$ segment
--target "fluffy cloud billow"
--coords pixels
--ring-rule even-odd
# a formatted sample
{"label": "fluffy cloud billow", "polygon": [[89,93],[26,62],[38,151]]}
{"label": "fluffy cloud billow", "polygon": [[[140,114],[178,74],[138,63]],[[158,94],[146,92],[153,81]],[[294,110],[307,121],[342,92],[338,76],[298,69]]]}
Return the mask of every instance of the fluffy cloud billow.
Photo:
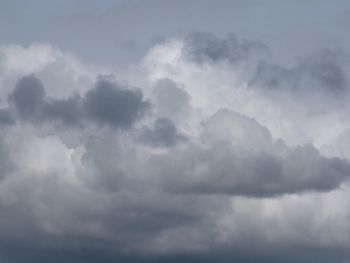
{"label": "fluffy cloud billow", "polygon": [[97,66],[82,62],[74,55],[45,44],[36,44],[26,48],[18,45],[3,45],[0,49],[0,135],[0,261],[12,263],[23,262],[155,262],[346,262],[349,258],[350,230],[348,200],[349,196],[350,155],[345,146],[350,139],[347,119],[349,115],[348,57],[344,51],[326,49],[307,56],[291,65],[275,62],[271,56],[272,51],[267,45],[255,41],[241,40],[232,34],[222,37],[206,33],[196,33],[183,37],[165,39],[152,47],[144,58],[121,74],[118,68]]}

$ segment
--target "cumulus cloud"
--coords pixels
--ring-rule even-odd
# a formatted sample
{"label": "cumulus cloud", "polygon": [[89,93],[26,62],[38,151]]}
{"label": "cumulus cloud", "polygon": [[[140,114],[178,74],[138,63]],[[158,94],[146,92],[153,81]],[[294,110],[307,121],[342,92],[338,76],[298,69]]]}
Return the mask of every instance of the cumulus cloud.
{"label": "cumulus cloud", "polygon": [[41,107],[44,102],[45,95],[45,91],[40,81],[33,76],[27,76],[29,77],[24,77],[19,80],[13,93],[10,95],[9,100],[13,102],[21,117],[24,118],[34,118],[40,114]]}
{"label": "cumulus cloud", "polygon": [[191,112],[190,97],[188,93],[184,89],[183,85],[177,83],[170,79],[160,79],[155,83],[153,91],[153,100],[155,105],[155,109],[159,116],[167,118],[177,119],[181,119],[184,114],[190,114]]}
{"label": "cumulus cloud", "polygon": [[185,140],[185,136],[182,135],[178,132],[176,127],[173,122],[169,119],[164,118],[160,118],[155,121],[154,126],[155,127],[150,128],[146,127],[142,132],[140,136],[140,139],[146,143],[149,144],[156,146],[171,146],[177,144],[177,143]]}
{"label": "cumulus cloud", "polygon": [[131,126],[136,119],[140,117],[143,113],[150,105],[148,102],[143,101],[142,92],[139,90],[129,90],[122,87],[116,86],[106,81],[100,80],[96,85],[95,89],[88,91],[83,101],[83,106],[90,118],[102,124],[108,123],[107,124],[118,127],[126,127]]}
{"label": "cumulus cloud", "polygon": [[155,158],[151,166],[160,173],[158,181],[163,181],[166,188],[176,192],[208,194],[226,194],[252,196],[270,196],[288,193],[295,193],[307,191],[328,191],[339,187],[341,183],[348,179],[350,172],[350,164],[344,159],[334,158],[330,159],[320,156],[319,152],[311,145],[295,147],[287,147],[281,140],[274,142],[271,138],[269,132],[255,121],[239,114],[225,110],[221,110],[212,116],[205,126],[200,142],[191,144],[186,147]]}
{"label": "cumulus cloud", "polygon": [[87,91],[83,98],[78,95],[73,96],[66,99],[54,99],[47,97],[42,83],[33,75],[22,77],[18,82],[14,90],[8,97],[8,101],[13,105],[19,116],[25,120],[41,122],[46,121],[60,121],[64,124],[69,125],[77,125],[87,119],[102,125],[108,125],[112,127],[129,127],[139,118],[143,115],[146,110],[150,107],[150,103],[143,100],[143,96],[141,90],[132,90],[118,85],[118,84],[102,79],[98,80],[94,88]]}
{"label": "cumulus cloud", "polygon": [[[1,93],[0,126],[0,259],[11,263],[37,261],[39,257],[51,262],[204,262],[233,262],[255,262],[259,259],[269,262],[328,262],[341,262],[347,258],[350,239],[348,218],[350,214],[348,207],[350,164],[346,148],[350,126],[344,121],[350,109],[342,103],[348,98],[346,59],[337,52],[328,50],[313,54],[290,67],[270,61],[268,56],[261,62],[261,54],[268,50],[263,44],[239,40],[232,35],[222,38],[202,33],[163,42],[154,47],[140,64],[140,71],[128,73],[126,80],[104,77],[106,70],[96,70],[93,74],[82,64],[63,52],[42,46],[26,49],[20,47],[2,48],[1,64],[5,73],[1,75],[1,82],[7,86]],[[63,77],[64,92],[56,91],[55,81]],[[21,67],[14,49],[21,52],[27,63]],[[134,88],[133,79],[143,79],[143,85]],[[319,251],[323,251],[326,256],[319,257]]]}

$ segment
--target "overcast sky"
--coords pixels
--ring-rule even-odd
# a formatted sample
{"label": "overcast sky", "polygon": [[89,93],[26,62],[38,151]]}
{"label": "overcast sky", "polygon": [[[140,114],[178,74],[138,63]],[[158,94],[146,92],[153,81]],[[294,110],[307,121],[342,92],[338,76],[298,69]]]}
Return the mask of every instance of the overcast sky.
{"label": "overcast sky", "polygon": [[56,262],[61,263],[160,262],[168,263],[189,262],[350,263],[350,184],[350,58],[348,25],[350,21],[350,5],[349,1],[211,0],[75,0],[0,0],[0,263]]}

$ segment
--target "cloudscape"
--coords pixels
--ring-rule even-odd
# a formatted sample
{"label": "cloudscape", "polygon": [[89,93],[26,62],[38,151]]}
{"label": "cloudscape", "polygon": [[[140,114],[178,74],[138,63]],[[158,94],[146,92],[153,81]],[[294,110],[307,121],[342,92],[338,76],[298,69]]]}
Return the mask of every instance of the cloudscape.
{"label": "cloudscape", "polygon": [[74,1],[62,0],[1,0],[0,5],[0,263],[48,262],[63,263],[162,262],[166,263],[195,262],[350,263],[350,39],[348,30],[350,7],[349,1],[205,0],[78,0]]}

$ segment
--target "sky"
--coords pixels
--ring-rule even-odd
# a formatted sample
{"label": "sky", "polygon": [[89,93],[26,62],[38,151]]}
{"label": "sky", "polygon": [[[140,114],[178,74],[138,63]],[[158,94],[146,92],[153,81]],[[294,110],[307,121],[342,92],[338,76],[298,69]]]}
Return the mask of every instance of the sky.
{"label": "sky", "polygon": [[74,0],[0,0],[0,263],[49,262],[56,263],[109,263],[113,262],[168,263],[189,262],[350,263],[350,180],[350,38],[348,32],[350,5],[348,1],[236,0]]}

